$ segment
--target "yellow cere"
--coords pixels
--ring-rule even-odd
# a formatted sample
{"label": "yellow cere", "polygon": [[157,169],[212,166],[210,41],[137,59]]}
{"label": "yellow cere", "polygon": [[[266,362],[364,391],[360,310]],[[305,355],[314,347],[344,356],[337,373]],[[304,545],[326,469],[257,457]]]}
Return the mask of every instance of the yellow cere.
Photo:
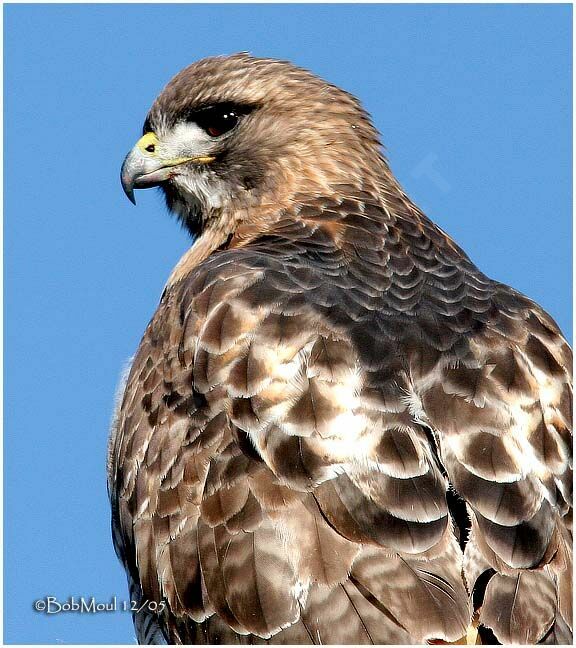
{"label": "yellow cere", "polygon": [[[140,152],[146,155],[156,156],[155,147],[160,143],[155,133],[149,132],[139,139],[135,146],[140,150]],[[191,161],[200,164],[205,164],[215,161],[215,156],[199,156],[197,157],[184,157],[166,160],[161,160],[164,166],[174,166]]]}
{"label": "yellow cere", "polygon": [[136,145],[142,152],[147,153],[153,153],[153,151],[146,151],[147,147],[152,146],[156,146],[159,142],[159,141],[155,133],[150,132],[141,137],[138,141]]}

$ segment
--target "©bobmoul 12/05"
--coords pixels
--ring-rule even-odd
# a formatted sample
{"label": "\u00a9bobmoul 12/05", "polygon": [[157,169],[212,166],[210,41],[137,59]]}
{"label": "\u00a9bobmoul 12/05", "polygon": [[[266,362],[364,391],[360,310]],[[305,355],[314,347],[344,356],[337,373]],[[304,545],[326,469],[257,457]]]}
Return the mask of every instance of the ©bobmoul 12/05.
{"label": "\u00a9bobmoul 12/05", "polygon": [[241,54],[200,60],[170,80],[149,111],[141,138],[124,161],[121,177],[126,195],[134,201],[134,189],[160,186],[169,206],[195,239],[175,268],[134,358],[116,414],[109,450],[109,487],[115,548],[127,572],[131,598],[143,604],[133,620],[141,643],[416,644],[430,642],[571,643],[571,350],[554,321],[534,301],[481,273],[460,248],[413,204],[395,179],[381,151],[378,134],[356,97],[289,63]]}

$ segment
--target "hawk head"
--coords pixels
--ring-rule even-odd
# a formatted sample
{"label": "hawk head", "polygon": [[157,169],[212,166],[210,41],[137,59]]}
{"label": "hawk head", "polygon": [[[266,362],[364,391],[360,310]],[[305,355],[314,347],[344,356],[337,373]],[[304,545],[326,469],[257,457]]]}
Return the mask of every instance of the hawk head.
{"label": "hawk head", "polygon": [[169,209],[177,215],[192,234],[197,235],[211,223],[226,216],[255,213],[273,205],[276,212],[298,199],[298,195],[330,195],[347,184],[362,189],[374,189],[387,174],[377,133],[359,102],[351,95],[288,62],[254,58],[245,53],[231,56],[208,58],[187,67],[171,80],[153,104],[145,121],[143,135],[124,161],[121,177],[125,193],[134,202],[134,188],[162,187]]}

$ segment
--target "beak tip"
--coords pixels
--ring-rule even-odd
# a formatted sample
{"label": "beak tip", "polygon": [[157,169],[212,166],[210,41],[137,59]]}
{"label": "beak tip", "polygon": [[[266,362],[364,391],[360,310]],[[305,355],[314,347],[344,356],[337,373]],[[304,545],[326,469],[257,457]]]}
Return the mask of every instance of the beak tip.
{"label": "beak tip", "polygon": [[133,183],[132,179],[128,177],[124,172],[124,168],[123,167],[121,177],[121,182],[122,188],[125,194],[132,203],[136,205],[134,194],[134,190]]}
{"label": "beak tip", "polygon": [[126,157],[123,162],[120,174],[120,180],[123,191],[132,204],[136,205],[134,194],[134,185],[135,179],[139,170],[137,163],[135,166],[135,154],[133,149]]}

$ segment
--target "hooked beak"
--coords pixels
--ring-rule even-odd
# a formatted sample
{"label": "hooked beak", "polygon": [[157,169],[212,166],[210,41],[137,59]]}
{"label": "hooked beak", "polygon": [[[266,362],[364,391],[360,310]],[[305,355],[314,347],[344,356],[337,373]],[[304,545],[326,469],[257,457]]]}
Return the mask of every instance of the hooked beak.
{"label": "hooked beak", "polygon": [[214,156],[186,157],[167,160],[160,158],[155,151],[158,141],[157,136],[153,133],[146,133],[136,144],[126,157],[121,167],[121,181],[124,192],[131,202],[135,205],[134,189],[143,189],[157,186],[164,182],[174,175],[174,167],[178,166],[187,162],[192,162],[198,164],[206,164],[215,160]]}

